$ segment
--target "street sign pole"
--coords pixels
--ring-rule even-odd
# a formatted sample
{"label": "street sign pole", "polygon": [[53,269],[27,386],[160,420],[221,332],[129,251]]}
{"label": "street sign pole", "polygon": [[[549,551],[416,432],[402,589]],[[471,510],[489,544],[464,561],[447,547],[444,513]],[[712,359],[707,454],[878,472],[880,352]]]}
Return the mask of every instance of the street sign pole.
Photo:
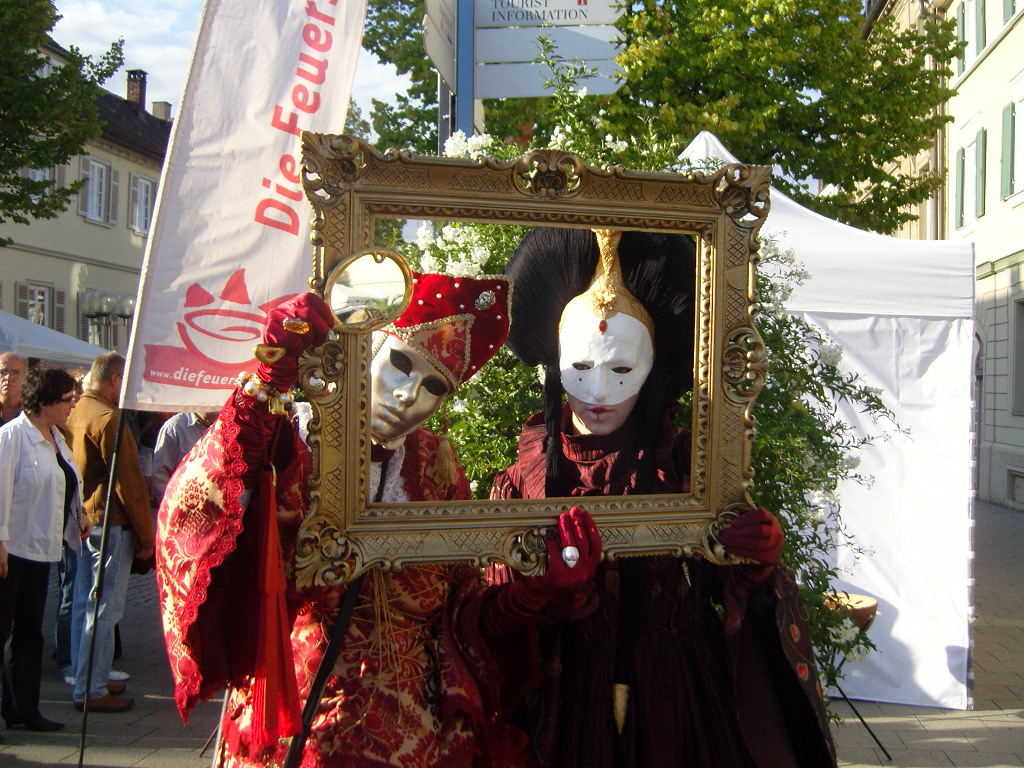
{"label": "street sign pole", "polygon": [[452,132],[452,126],[453,94],[439,73],[437,79],[438,119],[437,125],[438,129],[438,141],[437,154],[443,157],[445,144]]}
{"label": "street sign pole", "polygon": [[455,102],[454,126],[468,137],[473,135],[474,100],[474,35],[475,31],[474,14],[474,0],[458,0],[457,13],[456,64],[456,78],[457,86]]}

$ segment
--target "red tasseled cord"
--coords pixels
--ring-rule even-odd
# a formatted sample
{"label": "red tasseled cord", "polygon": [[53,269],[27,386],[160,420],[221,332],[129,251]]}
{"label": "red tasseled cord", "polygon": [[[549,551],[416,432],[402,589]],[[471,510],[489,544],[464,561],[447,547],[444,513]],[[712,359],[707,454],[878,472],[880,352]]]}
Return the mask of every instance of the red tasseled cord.
{"label": "red tasseled cord", "polygon": [[258,511],[260,567],[258,581],[260,612],[259,632],[253,689],[254,723],[257,739],[266,747],[282,739],[301,732],[301,711],[290,638],[290,627],[285,599],[285,578],[278,531],[276,508],[276,473],[272,465],[260,471]]}

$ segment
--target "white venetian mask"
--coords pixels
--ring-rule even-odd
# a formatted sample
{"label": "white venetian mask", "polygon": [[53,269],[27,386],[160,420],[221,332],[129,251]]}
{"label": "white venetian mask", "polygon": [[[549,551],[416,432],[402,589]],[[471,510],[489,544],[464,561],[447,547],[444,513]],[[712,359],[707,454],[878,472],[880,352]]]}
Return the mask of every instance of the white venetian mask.
{"label": "white venetian mask", "polygon": [[654,357],[652,340],[646,327],[637,319],[620,311],[603,320],[599,319],[586,301],[573,299],[566,307],[562,315],[559,336],[559,366],[563,388],[572,397],[584,403],[606,406],[617,405],[638,395],[652,367]]}

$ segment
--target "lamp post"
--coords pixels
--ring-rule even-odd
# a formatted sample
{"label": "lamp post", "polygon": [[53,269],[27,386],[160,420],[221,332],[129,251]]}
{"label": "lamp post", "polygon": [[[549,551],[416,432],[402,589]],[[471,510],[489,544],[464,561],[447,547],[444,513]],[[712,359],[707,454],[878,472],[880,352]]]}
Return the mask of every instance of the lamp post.
{"label": "lamp post", "polygon": [[80,293],[79,304],[82,314],[88,321],[88,334],[90,342],[111,350],[117,345],[113,328],[120,323],[129,328],[134,315],[136,296],[132,291],[123,291],[117,294],[105,289],[88,289]]}

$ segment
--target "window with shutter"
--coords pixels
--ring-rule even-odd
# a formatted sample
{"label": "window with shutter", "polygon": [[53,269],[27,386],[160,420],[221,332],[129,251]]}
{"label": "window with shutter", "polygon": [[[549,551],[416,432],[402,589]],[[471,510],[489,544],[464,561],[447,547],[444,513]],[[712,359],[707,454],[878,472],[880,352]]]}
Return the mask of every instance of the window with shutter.
{"label": "window with shutter", "polygon": [[79,213],[90,222],[107,225],[115,225],[118,219],[119,172],[111,168],[110,164],[96,159],[82,157],[82,176],[86,181],[79,195]]}
{"label": "window with shutter", "polygon": [[16,314],[20,317],[36,324],[53,328],[53,294],[54,290],[52,285],[28,282],[30,283],[16,283]]}
{"label": "window with shutter", "polygon": [[129,226],[139,234],[147,234],[151,226],[155,200],[156,182],[144,176],[132,174],[130,183],[129,202]]}
{"label": "window with shutter", "polygon": [[1003,20],[1004,24],[1010,20],[1016,11],[1016,0],[1003,0]]}

